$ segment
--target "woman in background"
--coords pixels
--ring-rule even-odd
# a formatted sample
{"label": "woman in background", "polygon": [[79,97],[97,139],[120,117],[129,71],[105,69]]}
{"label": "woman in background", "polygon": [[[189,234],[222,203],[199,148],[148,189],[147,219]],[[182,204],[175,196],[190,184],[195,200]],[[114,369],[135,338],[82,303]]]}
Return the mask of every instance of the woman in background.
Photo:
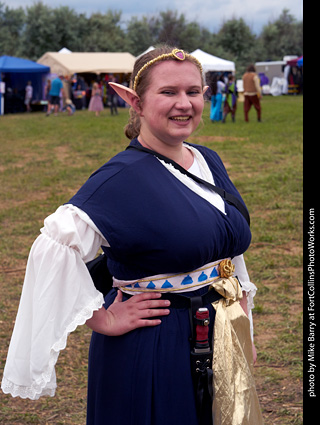
{"label": "woman in background", "polygon": [[210,118],[212,122],[219,121],[221,121],[223,116],[222,115],[223,106],[222,105],[223,92],[225,88],[225,84],[223,81],[223,76],[219,77],[219,76],[215,74],[213,78],[210,86],[211,90],[211,99]]}
{"label": "woman in background", "polygon": [[102,99],[102,92],[97,82],[95,82],[92,87],[91,99],[90,100],[88,110],[96,113],[94,114],[98,117],[100,113],[104,109]]}
{"label": "woman in background", "polygon": [[223,120],[221,120],[225,123],[228,113],[231,113],[232,122],[235,122],[235,117],[237,106],[237,99],[238,95],[237,88],[234,75],[230,74],[228,78],[228,81],[225,88],[225,100],[223,108]]}

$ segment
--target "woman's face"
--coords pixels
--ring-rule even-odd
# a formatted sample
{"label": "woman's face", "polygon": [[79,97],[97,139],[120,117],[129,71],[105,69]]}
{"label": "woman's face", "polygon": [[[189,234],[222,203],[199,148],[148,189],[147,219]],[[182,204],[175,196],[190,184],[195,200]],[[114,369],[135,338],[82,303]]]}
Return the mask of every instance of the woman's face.
{"label": "woman's face", "polygon": [[141,100],[139,113],[141,124],[140,135],[145,142],[155,146],[159,143],[163,143],[171,145],[176,145],[180,143],[190,136],[192,132],[196,129],[200,122],[204,105],[202,82],[200,72],[196,65],[188,61],[179,62],[172,60],[161,62],[153,67],[150,71],[149,77],[150,81],[149,85]]}

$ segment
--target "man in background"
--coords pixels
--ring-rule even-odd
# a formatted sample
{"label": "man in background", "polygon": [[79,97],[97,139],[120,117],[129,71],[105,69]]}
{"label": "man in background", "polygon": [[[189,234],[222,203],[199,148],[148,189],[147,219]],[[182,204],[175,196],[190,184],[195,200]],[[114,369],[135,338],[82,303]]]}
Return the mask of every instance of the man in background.
{"label": "man in background", "polygon": [[244,113],[245,121],[248,123],[249,119],[248,115],[252,105],[253,105],[257,112],[257,116],[258,122],[261,122],[261,107],[260,103],[261,93],[260,81],[255,69],[254,65],[250,65],[247,69],[246,73],[242,77],[243,82],[244,96]]}
{"label": "man in background", "polygon": [[50,102],[48,105],[47,116],[50,115],[52,107],[53,107],[54,111],[54,115],[57,116],[60,108],[60,96],[61,92],[63,95],[63,81],[62,83],[63,77],[64,76],[60,75],[57,78],[53,79],[52,83],[51,84],[51,88],[49,93],[50,97]]}

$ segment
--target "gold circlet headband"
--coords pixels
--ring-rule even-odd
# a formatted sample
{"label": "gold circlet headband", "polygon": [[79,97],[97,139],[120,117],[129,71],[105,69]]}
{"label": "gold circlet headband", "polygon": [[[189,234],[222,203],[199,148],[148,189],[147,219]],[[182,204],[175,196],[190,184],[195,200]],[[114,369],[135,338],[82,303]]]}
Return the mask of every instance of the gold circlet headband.
{"label": "gold circlet headband", "polygon": [[147,62],[138,72],[134,80],[133,89],[135,92],[140,77],[142,72],[149,67],[155,63],[162,60],[173,58],[178,60],[183,61],[187,58],[191,58],[195,62],[199,69],[201,73],[203,72],[201,63],[193,56],[185,52],[182,50],[174,48],[171,53],[160,55],[153,59]]}

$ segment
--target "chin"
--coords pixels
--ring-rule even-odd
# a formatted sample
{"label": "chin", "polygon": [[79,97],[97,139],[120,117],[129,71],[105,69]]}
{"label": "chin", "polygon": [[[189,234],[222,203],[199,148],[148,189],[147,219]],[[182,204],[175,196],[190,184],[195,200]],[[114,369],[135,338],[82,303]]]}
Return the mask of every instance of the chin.
{"label": "chin", "polygon": [[186,129],[174,132],[171,133],[172,137],[173,137],[179,140],[183,141],[190,137],[191,135],[195,130],[195,128],[191,128],[187,129],[186,127]]}

